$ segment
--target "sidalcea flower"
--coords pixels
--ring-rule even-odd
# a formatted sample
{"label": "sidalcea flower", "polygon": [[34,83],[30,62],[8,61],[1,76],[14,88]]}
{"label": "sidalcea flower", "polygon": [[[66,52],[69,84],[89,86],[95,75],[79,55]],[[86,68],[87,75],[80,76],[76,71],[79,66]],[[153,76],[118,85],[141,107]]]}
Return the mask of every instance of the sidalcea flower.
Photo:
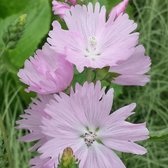
{"label": "sidalcea flower", "polygon": [[118,17],[119,15],[124,13],[128,4],[129,0],[123,0],[123,1],[114,7],[110,13],[110,16],[114,18]]}
{"label": "sidalcea flower", "polygon": [[117,66],[113,66],[110,68],[110,72],[114,72],[118,74],[120,75],[111,82],[118,84],[123,85],[137,85],[144,86],[150,80],[148,75],[144,75],[150,70],[151,61],[149,56],[145,56],[145,50],[143,46],[142,45],[138,45],[140,46],[137,46],[135,51],[133,55],[125,61],[123,61],[119,62]]}
{"label": "sidalcea flower", "polygon": [[[53,6],[52,9],[55,15],[59,15],[62,19],[63,18],[67,10],[70,10],[70,6],[68,3],[60,2],[56,1],[58,0],[53,0],[52,3]],[[73,5],[76,5],[76,0],[67,0],[64,2],[68,2]]]}
{"label": "sidalcea flower", "polygon": [[36,92],[40,94],[45,94],[56,93],[62,91],[67,88],[70,84],[72,80],[73,76],[73,68],[72,64],[65,60],[65,56],[61,54],[56,53],[55,51],[50,48],[49,44],[46,43],[43,47],[42,50],[37,50],[37,51],[34,57],[30,57],[30,59],[25,61],[25,67],[19,71],[18,76],[19,76],[21,81],[29,86],[27,90],[28,91],[32,91]]}
{"label": "sidalcea flower", "polygon": [[[47,104],[45,100],[41,99],[42,104],[44,100],[45,107],[42,111],[37,113],[34,107],[33,111],[28,113],[30,117],[23,117],[27,120],[22,120],[20,128],[24,128],[30,130],[38,135],[45,135],[46,142],[42,143],[38,150],[41,155],[31,161],[35,168],[54,168],[54,166],[58,165],[58,158],[60,154],[65,148],[69,147],[73,150],[75,157],[80,160],[80,168],[102,167],[107,168],[115,167],[116,168],[125,168],[124,164],[115,153],[114,150],[124,152],[142,155],[147,152],[145,148],[135,142],[147,139],[149,134],[145,123],[137,124],[133,124],[125,120],[134,113],[133,111],[136,105],[135,103],[123,107],[111,114],[113,95],[113,89],[110,89],[106,94],[105,88],[101,89],[101,85],[99,81],[95,85],[92,83],[88,84],[87,82],[83,86],[77,85],[74,93],[72,89],[70,95],[66,95],[65,93],[55,94],[53,99],[51,98]],[[40,111],[40,104],[36,103],[37,111]],[[36,128],[37,119],[41,126]],[[45,167],[43,166],[43,162],[48,165]],[[38,114],[34,117],[33,117],[34,113]],[[36,135],[35,138],[31,140],[37,140]]]}
{"label": "sidalcea flower", "polygon": [[126,60],[134,53],[136,44],[138,43],[138,33],[134,32],[137,26],[133,21],[129,19],[127,14],[121,14],[116,18],[109,16],[108,20],[106,20],[106,9],[103,5],[101,8],[99,3],[95,3],[95,8],[90,2],[87,6],[83,5],[83,6],[78,5],[72,6],[70,10],[65,13],[64,19],[67,26],[69,30],[63,30],[60,25],[56,20],[53,24],[53,30],[49,34],[48,42],[51,44],[52,48],[61,53],[66,54],[66,59],[70,62],[76,65],[79,72],[83,71],[84,67],[98,68],[102,68],[106,66],[113,66],[117,65],[119,61]]}

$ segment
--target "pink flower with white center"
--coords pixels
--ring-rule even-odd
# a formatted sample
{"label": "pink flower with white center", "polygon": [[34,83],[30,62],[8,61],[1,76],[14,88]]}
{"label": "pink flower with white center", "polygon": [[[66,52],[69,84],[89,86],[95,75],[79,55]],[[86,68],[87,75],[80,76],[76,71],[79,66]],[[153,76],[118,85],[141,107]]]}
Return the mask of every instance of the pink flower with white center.
{"label": "pink flower with white center", "polygon": [[27,90],[28,91],[32,91],[36,92],[40,94],[44,94],[57,93],[64,90],[65,89],[69,86],[73,78],[73,68],[72,64],[65,60],[65,56],[61,54],[56,53],[53,49],[50,48],[49,44],[46,43],[43,47],[42,50],[37,50],[35,55],[34,57],[30,57],[30,59],[25,61],[25,67],[19,71],[18,76],[19,76],[21,81],[29,86]]}
{"label": "pink flower with white center", "polygon": [[149,56],[145,56],[145,50],[143,46],[142,45],[138,45],[140,46],[137,46],[135,51],[133,55],[125,61],[123,61],[119,62],[117,66],[113,66],[110,68],[110,72],[114,72],[119,74],[119,76],[115,78],[112,82],[117,84],[124,85],[136,85],[143,86],[148,82],[150,81],[149,76],[144,74],[147,73],[150,69],[151,61]]}
{"label": "pink flower with white center", "polygon": [[124,13],[128,4],[129,0],[123,0],[123,1],[114,7],[110,13],[110,16],[114,18],[118,17],[119,15]]}
{"label": "pink flower with white center", "polygon": [[119,61],[126,60],[134,53],[136,44],[138,43],[138,35],[140,34],[134,32],[137,26],[133,21],[129,19],[127,14],[122,14],[115,18],[111,16],[106,21],[106,10],[104,6],[101,8],[99,3],[95,3],[95,7],[89,2],[88,6],[82,5],[84,6],[77,5],[73,7],[73,5],[69,11],[67,11],[64,17],[65,22],[69,30],[63,30],[60,25],[56,20],[53,24],[53,30],[49,34],[48,42],[51,44],[52,48],[61,53],[66,54],[66,59],[70,62],[76,65],[79,72],[83,72],[84,67],[97,68],[102,68],[108,66],[113,66],[117,65]]}
{"label": "pink flower with white center", "polygon": [[75,157],[80,160],[80,168],[89,168],[93,167],[100,168],[109,168],[113,167],[118,168],[125,168],[123,163],[115,153],[114,150],[124,152],[142,155],[147,152],[145,148],[137,144],[136,142],[144,140],[148,138],[149,133],[146,127],[146,123],[137,124],[133,124],[124,120],[135,113],[131,111],[133,111],[136,105],[135,103],[129,105],[121,108],[111,114],[110,114],[112,106],[113,94],[113,89],[111,89],[105,94],[105,88],[101,89],[101,85],[99,81],[95,85],[92,83],[88,84],[87,82],[82,86],[77,84],[75,92],[71,89],[70,97],[64,93],[60,93],[59,95],[54,95],[54,99],[50,100],[45,109],[44,110],[51,118],[45,117],[45,115],[42,119],[43,126],[41,128],[40,132],[49,138],[47,142],[41,146],[38,150],[41,154],[40,159],[44,159],[51,158],[51,162],[55,161],[55,165],[58,165],[58,156],[65,148],[70,147],[73,149]]}

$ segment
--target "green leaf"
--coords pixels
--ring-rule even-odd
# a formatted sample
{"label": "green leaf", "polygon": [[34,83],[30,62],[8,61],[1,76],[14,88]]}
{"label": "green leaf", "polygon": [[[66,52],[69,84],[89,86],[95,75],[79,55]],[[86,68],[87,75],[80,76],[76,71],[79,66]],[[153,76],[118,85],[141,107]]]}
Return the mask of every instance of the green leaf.
{"label": "green leaf", "polygon": [[120,96],[123,92],[123,86],[118,85],[105,80],[102,80],[101,83],[103,87],[107,87],[108,89],[113,88],[114,90],[114,96],[116,97]]}
{"label": "green leaf", "polygon": [[23,14],[27,14],[27,18],[25,28],[25,30],[22,37],[18,43],[15,49],[11,50],[9,53],[9,57],[12,63],[19,67],[23,66],[24,61],[31,55],[32,55],[45,36],[46,36],[50,28],[51,14],[51,9],[49,1],[45,0],[1,0],[0,7],[0,28],[1,26],[0,35],[0,46],[2,49],[2,35],[3,33],[10,24],[11,23],[21,15]]}
{"label": "green leaf", "polygon": [[150,134],[150,137],[149,141],[163,141],[168,139],[168,128],[158,131],[152,132],[151,130]]}
{"label": "green leaf", "polygon": [[79,73],[75,68],[74,73],[75,71],[74,78],[72,84],[73,87],[75,87],[76,83],[78,83],[82,85],[83,85],[85,81],[92,82],[93,81],[95,77],[95,73],[93,69],[88,68],[84,68],[86,69],[81,73]]}

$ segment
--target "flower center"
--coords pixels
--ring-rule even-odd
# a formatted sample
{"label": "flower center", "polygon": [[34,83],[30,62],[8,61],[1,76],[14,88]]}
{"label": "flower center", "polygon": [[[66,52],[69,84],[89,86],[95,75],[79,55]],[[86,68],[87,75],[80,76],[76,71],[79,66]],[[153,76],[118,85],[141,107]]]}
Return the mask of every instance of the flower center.
{"label": "flower center", "polygon": [[96,37],[92,36],[91,35],[88,39],[88,45],[85,51],[85,57],[88,57],[92,59],[93,60],[98,56],[101,54],[98,52],[97,42]]}
{"label": "flower center", "polygon": [[97,41],[95,37],[94,36],[90,36],[92,37],[89,37],[88,42],[88,47],[90,50],[91,51],[95,51],[97,46]]}
{"label": "flower center", "polygon": [[97,136],[95,132],[90,131],[86,133],[83,135],[83,136],[85,143],[87,146],[88,147],[90,147],[96,139]]}

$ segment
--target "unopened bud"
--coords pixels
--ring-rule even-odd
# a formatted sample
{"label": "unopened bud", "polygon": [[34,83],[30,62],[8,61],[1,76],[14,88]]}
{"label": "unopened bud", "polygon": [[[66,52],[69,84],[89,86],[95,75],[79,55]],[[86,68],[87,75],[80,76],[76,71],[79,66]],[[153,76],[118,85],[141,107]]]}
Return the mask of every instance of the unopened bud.
{"label": "unopened bud", "polygon": [[70,147],[66,147],[68,148],[64,149],[62,156],[59,162],[58,168],[79,168],[79,163],[78,159],[76,159],[73,153],[73,151]]}
{"label": "unopened bud", "polygon": [[5,33],[4,31],[3,37],[3,41],[7,48],[11,49],[15,48],[16,45],[20,39],[23,33],[25,24],[26,23],[26,19],[27,15],[25,14],[23,15],[22,15],[12,24],[7,27],[7,31]]}

